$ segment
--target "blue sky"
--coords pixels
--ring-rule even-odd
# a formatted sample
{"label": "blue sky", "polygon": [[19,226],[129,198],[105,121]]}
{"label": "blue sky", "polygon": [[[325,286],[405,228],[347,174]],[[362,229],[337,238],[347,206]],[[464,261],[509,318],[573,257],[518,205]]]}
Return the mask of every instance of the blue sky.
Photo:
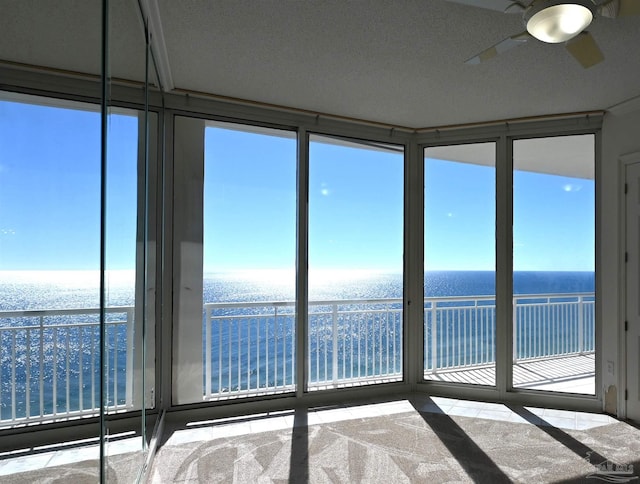
{"label": "blue sky", "polygon": [[[291,269],[295,268],[296,206],[296,139],[253,134],[217,128],[207,128],[205,139],[205,272],[252,269]],[[311,269],[353,269],[401,272],[402,268],[403,180],[403,156],[398,154],[333,145],[312,140],[310,148],[309,203],[309,264]]]}
{"label": "blue sky", "polygon": [[595,271],[595,183],[591,180],[547,175],[535,173],[516,171],[514,175],[514,226],[513,230],[514,258],[514,269],[523,271],[540,270],[570,270]]}
{"label": "blue sky", "polygon": [[204,251],[204,272],[252,269],[291,268],[295,266],[295,213],[296,142],[294,137],[271,137],[215,128],[207,128],[205,134]]}
{"label": "blue sky", "polygon": [[[0,270],[68,270],[97,269],[99,260],[99,113],[0,101]],[[295,265],[296,181],[296,138],[271,136],[207,127],[205,143],[205,272],[260,269],[292,269]],[[398,272],[402,269],[403,195],[403,162],[401,154],[312,142],[310,150],[309,206],[309,253],[311,269],[373,270]],[[514,266],[516,270],[594,270],[594,181],[518,172],[514,176]],[[427,159],[425,183],[426,266],[428,270],[490,270],[494,269],[495,171],[490,167]],[[135,260],[137,117],[113,114],[110,119],[107,236],[109,269],[133,269]]]}
{"label": "blue sky", "polygon": [[[99,268],[100,200],[100,113],[0,101],[0,270],[86,270]],[[112,115],[109,127],[107,194],[107,265],[109,269],[133,269],[135,261],[135,220],[137,140],[137,118],[132,116]]]}
{"label": "blue sky", "polygon": [[[515,171],[514,176],[514,213],[513,236],[514,271],[593,271],[595,266],[595,205],[593,180],[580,179],[521,171]],[[495,270],[495,171],[494,167],[431,159],[425,160],[425,265],[428,270]]]}
{"label": "blue sky", "polygon": [[432,159],[425,159],[425,266],[427,270],[495,270],[495,169],[492,167]]}
{"label": "blue sky", "polygon": [[336,145],[315,141],[312,137],[309,158],[309,262],[310,268],[371,270],[402,273],[403,255],[403,210],[404,159],[402,153]]}

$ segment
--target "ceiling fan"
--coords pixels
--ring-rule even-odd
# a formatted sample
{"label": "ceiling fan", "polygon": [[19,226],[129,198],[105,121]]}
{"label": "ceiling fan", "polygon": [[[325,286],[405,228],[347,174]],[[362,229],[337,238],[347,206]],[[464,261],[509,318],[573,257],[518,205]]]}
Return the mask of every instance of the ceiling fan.
{"label": "ceiling fan", "polygon": [[465,63],[475,65],[486,61],[510,49],[535,39],[548,43],[564,43],[567,50],[585,69],[604,61],[604,56],[591,34],[585,30],[596,16],[612,18],[631,15],[640,15],[640,0],[447,0],[451,2],[508,13],[521,13],[526,30],[503,40],[469,59]]}

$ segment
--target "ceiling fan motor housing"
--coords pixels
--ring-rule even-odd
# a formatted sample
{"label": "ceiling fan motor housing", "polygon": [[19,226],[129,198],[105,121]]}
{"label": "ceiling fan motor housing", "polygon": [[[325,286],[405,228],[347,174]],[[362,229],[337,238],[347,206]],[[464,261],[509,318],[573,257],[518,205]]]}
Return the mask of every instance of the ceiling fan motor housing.
{"label": "ceiling fan motor housing", "polygon": [[528,32],[539,40],[549,43],[558,43],[567,41],[576,36],[590,24],[597,11],[597,7],[593,0],[539,0],[533,2],[524,13],[523,20]]}

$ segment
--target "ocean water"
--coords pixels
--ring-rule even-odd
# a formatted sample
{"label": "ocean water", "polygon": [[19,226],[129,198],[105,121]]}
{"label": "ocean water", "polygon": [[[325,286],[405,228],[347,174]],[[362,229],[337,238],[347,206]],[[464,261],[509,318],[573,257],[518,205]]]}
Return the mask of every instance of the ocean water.
{"label": "ocean water", "polygon": [[[98,399],[99,365],[99,312],[80,311],[99,306],[99,279],[95,272],[53,272],[0,272],[0,416],[1,420],[95,408]],[[293,305],[274,305],[270,302],[293,301],[295,292],[293,274],[279,271],[257,271],[231,274],[208,274],[204,277],[204,305],[232,302],[264,302],[251,308],[210,307],[208,314],[215,319],[203,318],[203,334],[209,334],[211,345],[203,344],[203,361],[209,360],[211,370],[210,389],[212,393],[248,390],[264,387],[292,385],[295,375],[293,364],[295,327]],[[383,304],[358,300],[387,299],[401,300],[403,294],[401,274],[351,272],[311,273],[309,284],[310,315],[309,320],[310,381],[318,382],[402,372],[402,305],[398,300]],[[133,313],[114,308],[134,306],[134,274],[130,271],[114,271],[107,275],[106,303],[109,308],[106,349],[108,405],[126,405],[126,370],[128,341],[127,320]],[[517,272],[514,276],[514,293],[519,294],[557,294],[590,293],[594,291],[595,281],[593,272]],[[470,296],[491,296],[496,292],[493,272],[427,272],[425,279],[425,297]],[[452,339],[458,338],[492,340],[489,324],[481,335],[476,330],[482,327],[473,315],[461,326],[445,319],[436,323],[449,331]],[[60,313],[9,313],[9,311],[66,310]],[[453,357],[438,354],[438,364],[451,364]],[[492,354],[476,354],[477,361],[490,359]],[[328,301],[351,301],[333,306]]]}
{"label": "ocean water", "polygon": [[[99,304],[99,275],[93,271],[52,271],[22,272],[0,271],[0,311],[21,311],[25,310],[97,308]],[[237,273],[205,274],[203,302],[293,301],[295,293],[293,274],[281,271],[258,271]],[[335,278],[328,272],[310,278],[309,300],[403,298],[402,278],[400,274],[361,271],[338,273]],[[595,273],[586,272],[515,272],[514,277],[514,294],[526,294],[590,293],[595,291]],[[425,278],[425,297],[488,295],[495,294],[495,273],[486,271],[441,271],[426,273]],[[132,271],[112,271],[107,277],[106,302],[109,307],[130,306],[134,303],[134,275]]]}

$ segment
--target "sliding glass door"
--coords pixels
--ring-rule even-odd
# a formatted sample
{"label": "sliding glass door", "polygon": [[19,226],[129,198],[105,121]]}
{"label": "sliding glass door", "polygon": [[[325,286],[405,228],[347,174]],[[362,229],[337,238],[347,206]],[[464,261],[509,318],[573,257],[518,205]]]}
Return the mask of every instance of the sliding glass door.
{"label": "sliding glass door", "polygon": [[495,386],[495,371],[496,356],[495,253],[495,151],[495,142],[432,147],[424,149],[424,209],[424,378],[429,380]]}
{"label": "sliding glass door", "polygon": [[203,241],[203,325],[204,399],[217,399],[295,391],[295,343],[296,139],[295,132],[236,124],[209,122],[205,129]]}
{"label": "sliding glass door", "polygon": [[402,354],[403,342],[403,255],[404,151],[402,147],[316,135],[311,135],[309,149],[309,251],[307,335],[308,389],[332,388],[401,380],[403,376]]}
{"label": "sliding glass door", "polygon": [[173,396],[175,404],[292,392],[296,391],[300,368],[298,332],[300,320],[296,298],[297,278],[308,278],[309,304],[307,318],[306,364],[309,369],[307,385],[310,390],[403,380],[403,295],[404,151],[402,147],[312,135],[309,142],[309,267],[297,260],[297,218],[299,185],[308,181],[299,179],[297,133],[286,130],[175,116],[174,164],[181,167],[175,172],[174,235],[174,357]]}
{"label": "sliding glass door", "polygon": [[595,158],[594,135],[586,135],[514,140],[513,148],[513,387],[594,395],[595,391]]}

